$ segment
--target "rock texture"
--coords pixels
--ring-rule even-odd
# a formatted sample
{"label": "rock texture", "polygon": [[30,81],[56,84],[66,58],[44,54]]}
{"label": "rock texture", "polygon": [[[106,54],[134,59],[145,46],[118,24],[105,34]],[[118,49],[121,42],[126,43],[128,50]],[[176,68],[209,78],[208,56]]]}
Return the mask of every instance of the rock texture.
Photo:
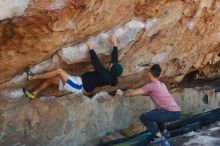
{"label": "rock texture", "polygon": [[[92,99],[85,97],[74,97],[74,94],[59,98],[48,98],[44,97],[39,100],[29,101],[29,100],[18,102],[10,102],[3,100],[0,101],[0,145],[8,146],[13,145],[20,146],[24,145],[41,146],[60,146],[58,145],[67,146],[95,146],[103,136],[109,133],[116,132],[117,130],[126,128],[131,124],[138,122],[139,115],[143,112],[153,108],[153,104],[148,97],[131,97],[129,98],[117,96],[113,97],[104,92],[100,92]],[[187,89],[174,94],[174,97],[181,106],[184,113],[196,114],[211,109],[216,108],[220,106],[220,94],[216,94],[211,90],[205,90],[201,91],[198,89]],[[208,94],[208,103],[204,103],[203,97]]]}
{"label": "rock texture", "polygon": [[48,100],[43,98],[31,102],[25,101],[18,103],[9,103],[1,101],[0,111],[1,113],[1,132],[0,145],[30,145],[35,146],[44,145],[53,146],[57,145],[74,146],[92,146],[98,143],[99,138],[103,136],[108,132],[111,132],[127,126],[133,122],[137,121],[139,113],[147,108],[147,104],[143,105],[146,100],[145,98],[139,98],[138,100],[119,97],[111,97],[104,93],[100,93],[91,100],[86,97],[75,97],[71,95],[61,98]]}
{"label": "rock texture", "polygon": [[[137,83],[139,80],[139,86],[144,83],[136,78],[137,74],[141,78],[152,63],[160,63],[164,70],[162,78],[171,83],[177,83],[183,80],[187,74],[195,71],[198,78],[203,78],[207,79],[219,77],[219,61],[220,19],[220,2],[217,0],[198,0],[194,1],[180,0],[173,1],[167,0],[130,0],[132,1],[119,0],[116,4],[109,0],[102,1],[98,0],[87,1],[87,0],[76,1],[72,0],[53,0],[43,1],[44,0],[33,1],[29,0],[22,3],[11,5],[9,10],[13,9],[16,13],[9,14],[10,11],[1,14],[0,29],[0,50],[1,54],[0,79],[0,89],[11,88],[19,88],[28,85],[25,79],[25,74],[22,73],[25,67],[32,65],[32,68],[35,73],[41,73],[59,67],[61,67],[76,75],[80,75],[83,72],[91,69],[85,45],[82,40],[89,38],[93,40],[95,49],[102,57],[103,62],[108,62],[108,57],[106,58],[110,53],[111,47],[107,38],[111,33],[115,33],[119,39],[120,57],[120,62],[125,66],[125,71],[119,85],[120,87],[125,88],[132,87],[130,83]],[[2,7],[8,6],[5,0]],[[21,10],[28,5],[25,11]],[[8,18],[19,15],[19,17]]]}
{"label": "rock texture", "polygon": [[[34,73],[40,73],[60,67],[75,75],[79,75],[92,68],[84,41],[88,39],[92,40],[95,49],[106,66],[110,58],[111,46],[108,39],[109,34],[115,33],[119,41],[120,57],[120,62],[124,67],[124,74],[119,80],[119,85],[113,88],[105,87],[97,89],[94,93],[105,90],[111,92],[118,88],[125,89],[138,87],[147,82],[146,73],[152,64],[158,63],[163,67],[162,79],[172,88],[181,82],[201,79],[206,80],[220,78],[220,0],[214,0],[121,0],[113,1],[109,0],[0,0],[0,7],[0,118],[0,145],[72,145],[76,146],[87,145],[94,145],[98,142],[99,138],[107,133],[123,128],[138,120],[138,114],[153,107],[146,98],[126,98],[97,95],[94,99],[90,100],[85,97],[71,99],[74,95],[68,95],[57,99],[51,98],[60,96],[53,87],[43,93],[46,97],[33,101],[27,101],[23,98],[22,87],[34,88],[39,82],[27,82],[24,70],[29,65]],[[194,111],[196,113],[219,106],[219,95],[207,90],[199,90],[183,89],[173,94],[186,113]],[[19,101],[10,99],[21,99]]]}

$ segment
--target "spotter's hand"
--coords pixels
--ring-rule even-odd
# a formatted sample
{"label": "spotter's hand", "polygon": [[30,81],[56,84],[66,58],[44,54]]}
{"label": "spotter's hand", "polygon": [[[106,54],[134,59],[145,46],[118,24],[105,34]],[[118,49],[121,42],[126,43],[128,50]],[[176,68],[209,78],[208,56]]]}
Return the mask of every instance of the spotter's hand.
{"label": "spotter's hand", "polygon": [[124,93],[125,92],[119,89],[117,89],[116,95],[118,95],[123,96]]}

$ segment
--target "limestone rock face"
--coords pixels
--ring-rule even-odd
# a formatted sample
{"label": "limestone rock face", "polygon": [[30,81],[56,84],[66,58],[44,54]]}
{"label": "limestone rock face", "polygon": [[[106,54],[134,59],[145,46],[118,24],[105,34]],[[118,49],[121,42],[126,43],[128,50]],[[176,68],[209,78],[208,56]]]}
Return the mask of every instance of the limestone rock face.
{"label": "limestone rock face", "polygon": [[219,47],[220,33],[219,35],[220,25],[219,0],[198,0],[194,1],[182,0],[170,1],[172,0],[120,0],[115,3],[110,0],[82,0],[78,1],[74,0],[23,0],[14,2],[11,6],[8,1],[2,1],[1,9],[5,13],[1,13],[0,20],[0,59],[1,63],[0,70],[1,74],[0,79],[0,88],[19,88],[28,85],[25,79],[24,68],[31,65],[33,72],[38,73],[44,72],[59,67],[63,68],[75,75],[79,75],[85,71],[92,69],[85,44],[82,42],[88,38],[93,41],[95,50],[100,54],[103,62],[108,63],[108,57],[111,51],[111,46],[108,40],[108,36],[114,32],[118,38],[120,53],[120,61],[124,66],[124,73],[121,79],[119,86],[125,88],[134,87],[126,83],[137,83],[137,79],[140,87],[143,83],[141,80],[136,78],[136,76],[143,76],[151,64],[156,63],[160,63],[163,68],[163,79],[171,83],[177,83],[183,80],[188,73],[196,71],[196,77],[207,79],[219,77],[219,69],[220,51]]}
{"label": "limestone rock face", "polygon": [[10,103],[1,101],[0,111],[1,113],[1,121],[0,128],[1,130],[0,145],[28,145],[37,146],[42,145],[54,146],[58,145],[69,146],[79,146],[83,145],[88,146],[93,146],[98,143],[99,138],[105,135],[106,133],[125,128],[133,122],[137,121],[139,113],[147,109],[147,104],[142,104],[146,102],[146,98],[139,98],[138,100],[119,97],[114,97],[109,96],[105,93],[100,93],[91,100],[86,97],[75,97],[72,95],[56,99],[37,100],[33,101],[34,102],[25,101],[18,103]]}
{"label": "limestone rock face", "polygon": [[[124,73],[119,79],[119,85],[113,88],[108,86],[96,89],[94,93],[101,91],[111,92],[118,88],[124,89],[140,87],[147,82],[146,74],[150,66],[155,63],[159,63],[163,70],[161,80],[165,81],[169,86],[177,84],[185,80],[208,79],[220,78],[220,0],[214,0],[119,0],[115,1],[111,0],[0,0],[0,7],[0,131],[0,145],[62,145],[69,146],[96,145],[101,137],[109,132],[113,132],[119,129],[125,128],[134,122],[138,121],[139,114],[154,107],[146,97],[125,98],[99,94],[91,100],[86,97],[75,97],[71,95],[64,96],[57,93],[53,87],[43,93],[46,97],[33,101],[27,101],[23,96],[22,88],[33,88],[40,82],[36,81],[27,81],[24,69],[29,66],[34,73],[40,73],[57,68],[62,68],[73,75],[81,75],[83,72],[93,70],[84,41],[90,39],[94,45],[95,50],[104,64],[108,65],[112,48],[108,38],[113,33],[118,37],[119,61],[124,67]],[[219,96],[210,91],[203,92],[188,89],[174,93],[174,96],[185,112],[200,112],[204,110],[219,107]],[[208,94],[209,103],[205,104],[203,100],[205,94]],[[10,99],[22,99],[18,101]],[[63,96],[60,98],[52,98]]]}
{"label": "limestone rock face", "polygon": [[[25,145],[40,146],[95,146],[103,136],[109,133],[116,132],[117,130],[126,128],[131,124],[138,122],[140,114],[153,108],[153,104],[148,97],[130,97],[130,98],[118,96],[113,97],[103,92],[101,92],[91,99],[84,97],[76,97],[73,95],[57,98],[42,98],[39,100],[35,100],[31,101],[27,100],[19,102],[10,102],[3,100],[0,101],[0,145],[8,146],[17,144],[19,146]],[[211,90],[186,89],[173,94],[174,97],[181,106],[183,114],[195,114],[203,112],[210,109],[216,108],[220,106],[220,94],[216,94]],[[207,95],[207,101],[205,104],[203,97]]]}

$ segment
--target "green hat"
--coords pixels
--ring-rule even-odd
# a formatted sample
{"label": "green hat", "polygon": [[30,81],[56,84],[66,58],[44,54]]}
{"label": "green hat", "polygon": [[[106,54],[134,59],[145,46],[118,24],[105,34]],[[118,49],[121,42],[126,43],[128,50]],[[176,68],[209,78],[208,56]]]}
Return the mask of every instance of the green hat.
{"label": "green hat", "polygon": [[117,77],[121,75],[123,71],[123,69],[122,65],[118,64],[119,63],[114,63],[111,68],[110,71],[111,74],[115,77]]}

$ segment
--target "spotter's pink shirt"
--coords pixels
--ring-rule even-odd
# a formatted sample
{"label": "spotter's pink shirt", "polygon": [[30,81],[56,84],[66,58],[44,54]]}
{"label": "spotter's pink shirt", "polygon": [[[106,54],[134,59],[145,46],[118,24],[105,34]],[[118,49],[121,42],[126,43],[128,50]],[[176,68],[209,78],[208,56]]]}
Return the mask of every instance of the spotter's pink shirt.
{"label": "spotter's pink shirt", "polygon": [[159,81],[160,80],[155,80],[157,81],[154,81],[145,85],[142,89],[144,90],[145,95],[149,95],[153,102],[154,102],[156,109],[163,109],[169,111],[181,111],[181,109],[176,102],[169,92],[165,84]]}

